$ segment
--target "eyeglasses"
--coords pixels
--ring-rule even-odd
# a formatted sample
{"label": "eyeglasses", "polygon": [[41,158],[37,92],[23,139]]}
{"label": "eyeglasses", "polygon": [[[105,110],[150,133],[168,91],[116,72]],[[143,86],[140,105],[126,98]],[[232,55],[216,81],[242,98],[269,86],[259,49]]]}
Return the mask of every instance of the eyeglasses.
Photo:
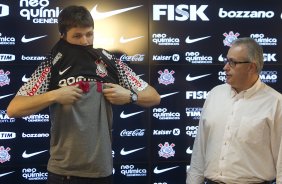
{"label": "eyeglasses", "polygon": [[227,62],[231,68],[232,66],[232,68],[236,66],[236,64],[240,64],[251,63],[250,61],[234,61],[227,58],[223,58],[225,59],[223,61],[226,66]]}

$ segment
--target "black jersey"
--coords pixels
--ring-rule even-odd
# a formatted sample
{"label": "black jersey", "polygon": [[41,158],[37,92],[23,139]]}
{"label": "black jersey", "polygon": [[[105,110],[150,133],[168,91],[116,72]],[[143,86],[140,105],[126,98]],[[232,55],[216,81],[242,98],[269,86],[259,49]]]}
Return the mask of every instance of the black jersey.
{"label": "black jersey", "polygon": [[64,86],[72,85],[80,81],[92,81],[116,83],[128,89],[132,89],[135,91],[139,91],[145,89],[147,83],[138,77],[127,64],[122,62],[109,52],[103,49],[95,49],[91,46],[83,46],[70,44],[62,39],[56,43],[46,60],[41,63],[32,75],[30,80],[22,86],[17,95],[25,95],[32,96],[37,94],[41,94],[49,90],[52,90]]}

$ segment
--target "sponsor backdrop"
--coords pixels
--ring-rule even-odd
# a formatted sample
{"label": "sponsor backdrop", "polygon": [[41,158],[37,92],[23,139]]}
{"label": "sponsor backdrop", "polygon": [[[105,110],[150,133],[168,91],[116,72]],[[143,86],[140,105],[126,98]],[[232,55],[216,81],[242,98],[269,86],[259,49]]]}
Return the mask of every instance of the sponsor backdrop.
{"label": "sponsor backdrop", "polygon": [[182,0],[153,0],[149,1],[131,0],[83,0],[79,1],[71,0],[20,0],[16,1],[0,0],[0,183],[12,184],[17,183],[26,184],[39,183],[45,183],[47,176],[46,165],[49,155],[48,151],[50,135],[49,130],[50,126],[48,108],[36,114],[20,118],[9,118],[6,113],[7,105],[16,93],[19,87],[29,80],[31,74],[35,68],[45,57],[59,37],[57,29],[57,18],[59,13],[65,6],[73,4],[86,6],[91,12],[95,20],[95,39],[94,46],[104,48],[114,53],[123,61],[127,63],[144,79],[157,89],[162,98],[160,105],[150,108],[142,108],[134,105],[114,106],[113,148],[112,153],[114,161],[114,184],[142,184],[146,183],[157,184],[185,184],[185,172],[189,164],[203,103],[212,87],[225,82],[225,74],[223,70],[223,60],[230,46],[231,41],[240,37],[251,37],[255,39],[263,46],[265,67],[260,76],[263,81],[281,92],[281,59],[281,43],[282,1],[267,0],[247,1],[242,0],[232,1],[216,0],[212,1],[196,0],[186,1]]}

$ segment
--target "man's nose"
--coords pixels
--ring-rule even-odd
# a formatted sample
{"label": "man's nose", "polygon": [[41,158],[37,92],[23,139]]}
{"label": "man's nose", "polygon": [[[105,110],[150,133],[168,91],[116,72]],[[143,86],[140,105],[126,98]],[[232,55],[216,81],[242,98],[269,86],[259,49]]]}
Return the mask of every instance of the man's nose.
{"label": "man's nose", "polygon": [[85,46],[89,45],[88,41],[86,36],[82,36],[80,40],[80,44]]}
{"label": "man's nose", "polygon": [[223,70],[225,71],[229,69],[230,65],[229,66],[228,62],[224,65]]}

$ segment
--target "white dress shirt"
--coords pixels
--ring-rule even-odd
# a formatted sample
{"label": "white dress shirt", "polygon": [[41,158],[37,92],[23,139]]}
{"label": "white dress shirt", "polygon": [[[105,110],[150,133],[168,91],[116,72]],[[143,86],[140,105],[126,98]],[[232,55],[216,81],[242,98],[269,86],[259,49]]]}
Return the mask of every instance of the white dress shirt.
{"label": "white dress shirt", "polygon": [[266,181],[270,181],[277,177],[277,184],[282,183],[282,146],[280,147],[282,128],[282,95],[279,93],[259,80],[249,89],[241,92],[238,94],[233,90],[229,84],[220,85],[212,89],[205,102],[200,121],[197,135],[195,139],[190,167],[187,172],[186,184],[200,184],[204,183],[204,178],[219,182],[223,182],[229,184],[252,184]]}

